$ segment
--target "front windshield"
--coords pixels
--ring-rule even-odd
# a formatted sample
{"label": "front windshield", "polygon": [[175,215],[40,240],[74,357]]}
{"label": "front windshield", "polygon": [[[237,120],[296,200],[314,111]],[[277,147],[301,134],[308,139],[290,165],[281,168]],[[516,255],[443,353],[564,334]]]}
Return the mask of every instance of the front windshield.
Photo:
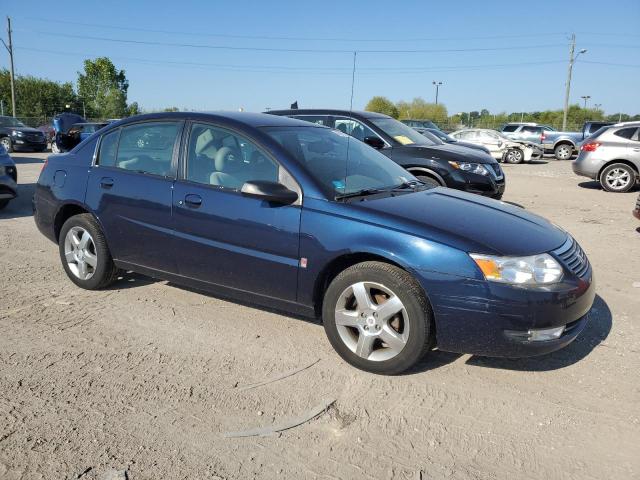
{"label": "front windshield", "polygon": [[0,126],[5,127],[22,127],[26,126],[23,123],[12,117],[0,117]]}
{"label": "front windshield", "polygon": [[432,129],[428,129],[427,131],[438,138],[443,142],[455,142],[455,139],[454,139],[447,134],[441,131],[442,130]]}
{"label": "front windshield", "polygon": [[379,128],[402,145],[411,145],[415,144],[420,145],[434,145],[433,141],[422,135],[412,128],[392,118],[371,118],[370,121]]}
{"label": "front windshield", "polygon": [[339,131],[317,127],[263,127],[262,129],[285,149],[302,165],[320,185],[325,193],[330,197],[358,192],[362,190],[391,188],[417,179],[387,157],[371,147]]}

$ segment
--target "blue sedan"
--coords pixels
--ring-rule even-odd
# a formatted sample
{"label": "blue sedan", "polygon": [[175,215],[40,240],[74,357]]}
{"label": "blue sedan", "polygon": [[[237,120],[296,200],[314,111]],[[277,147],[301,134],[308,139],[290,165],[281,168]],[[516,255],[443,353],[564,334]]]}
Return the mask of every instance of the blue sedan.
{"label": "blue sedan", "polygon": [[336,130],[284,117],[243,113],[164,113],[139,116],[113,123],[66,154],[50,156],[41,173],[34,198],[35,220],[41,232],[59,245],[61,263],[72,282],[85,289],[100,289],[117,280],[119,271],[126,269],[267,306],[321,317],[329,340],[342,359],[361,369],[382,374],[397,374],[413,366],[434,346],[447,351],[513,357],[545,354],[569,344],[584,329],[595,294],[592,269],[582,249],[570,235],[533,213],[493,200],[441,187],[429,188],[380,152]]}

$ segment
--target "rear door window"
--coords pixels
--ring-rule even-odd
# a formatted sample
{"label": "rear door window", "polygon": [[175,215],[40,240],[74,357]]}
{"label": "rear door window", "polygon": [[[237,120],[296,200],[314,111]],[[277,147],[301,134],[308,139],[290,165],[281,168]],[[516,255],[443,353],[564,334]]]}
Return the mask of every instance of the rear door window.
{"label": "rear door window", "polygon": [[293,118],[305,121],[312,123],[326,126],[330,126],[329,123],[330,123],[329,116],[325,116],[317,115],[319,116],[311,115],[295,115],[291,117]]}
{"label": "rear door window", "polygon": [[172,175],[172,161],[174,149],[180,128],[180,122],[148,122],[124,127],[121,132],[116,159],[116,167],[137,172],[165,176]]}
{"label": "rear door window", "polygon": [[517,130],[518,126],[516,125],[507,125],[503,127],[502,131],[505,132],[514,132]]}
{"label": "rear door window", "polygon": [[629,127],[627,128],[623,128],[613,133],[617,136],[628,140],[632,138],[637,129],[636,127]]}

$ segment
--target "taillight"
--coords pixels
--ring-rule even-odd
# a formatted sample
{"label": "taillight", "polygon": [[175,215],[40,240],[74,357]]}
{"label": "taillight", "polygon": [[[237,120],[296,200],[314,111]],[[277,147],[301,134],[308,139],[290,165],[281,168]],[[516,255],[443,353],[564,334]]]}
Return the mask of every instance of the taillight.
{"label": "taillight", "polygon": [[41,168],[41,170],[42,172],[47,165],[48,161],[48,156],[44,161]]}
{"label": "taillight", "polygon": [[598,142],[591,142],[581,146],[581,150],[587,152],[592,152],[597,150],[597,148],[602,144]]}
{"label": "taillight", "polygon": [[543,133],[542,132],[540,139],[541,144],[546,138],[545,134]]}

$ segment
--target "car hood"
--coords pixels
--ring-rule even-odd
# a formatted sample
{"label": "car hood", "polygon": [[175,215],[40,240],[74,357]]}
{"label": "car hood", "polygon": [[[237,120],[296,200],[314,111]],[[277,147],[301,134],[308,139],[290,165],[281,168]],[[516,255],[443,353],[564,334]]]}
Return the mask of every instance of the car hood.
{"label": "car hood", "polygon": [[471,149],[464,146],[458,146],[454,144],[444,144],[440,145],[409,145],[402,147],[411,151],[412,156],[421,156],[425,158],[433,158],[446,160],[479,163],[485,164],[492,163],[497,163],[495,159],[488,154],[478,149]]}
{"label": "car hood", "polygon": [[566,240],[567,233],[545,219],[513,205],[472,194],[442,187],[398,196],[373,199],[357,203],[358,207],[378,216],[381,223],[388,225],[402,225],[401,229],[408,233],[451,246],[467,252],[511,256],[533,255],[553,250],[561,246]]}
{"label": "car hood", "polygon": [[22,132],[27,133],[42,133],[41,131],[35,128],[29,127],[23,126],[25,127],[7,127],[8,129]]}

